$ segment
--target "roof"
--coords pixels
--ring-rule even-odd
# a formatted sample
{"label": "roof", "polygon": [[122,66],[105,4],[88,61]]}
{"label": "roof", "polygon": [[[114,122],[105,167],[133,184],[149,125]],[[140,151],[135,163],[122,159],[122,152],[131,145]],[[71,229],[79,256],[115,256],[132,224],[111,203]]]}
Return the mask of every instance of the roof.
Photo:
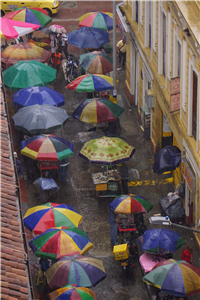
{"label": "roof", "polygon": [[4,94],[1,86],[0,97],[1,121],[1,195],[1,299],[15,300],[24,299],[22,300],[30,299],[28,275],[25,261],[26,255],[24,247],[21,229],[21,225],[20,212],[18,204],[18,198],[15,193],[15,174],[12,159],[7,120],[5,115],[4,98]]}

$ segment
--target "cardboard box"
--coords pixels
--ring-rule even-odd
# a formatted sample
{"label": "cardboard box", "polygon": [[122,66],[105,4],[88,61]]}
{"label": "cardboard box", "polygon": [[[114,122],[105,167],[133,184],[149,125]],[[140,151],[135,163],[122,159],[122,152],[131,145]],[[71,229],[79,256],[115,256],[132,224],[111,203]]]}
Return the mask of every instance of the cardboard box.
{"label": "cardboard box", "polygon": [[114,256],[116,261],[126,259],[128,259],[129,255],[129,249],[127,244],[120,244],[122,245],[118,245],[114,246],[113,251]]}

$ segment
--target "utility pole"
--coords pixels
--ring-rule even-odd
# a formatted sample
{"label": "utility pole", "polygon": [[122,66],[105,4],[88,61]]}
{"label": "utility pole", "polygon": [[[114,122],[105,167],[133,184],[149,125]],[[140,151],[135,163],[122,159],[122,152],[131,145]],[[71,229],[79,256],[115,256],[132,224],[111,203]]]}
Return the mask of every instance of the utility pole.
{"label": "utility pole", "polygon": [[116,2],[117,1],[113,0],[113,88],[114,86],[113,91],[113,97],[116,98],[117,98],[117,93],[116,84],[117,86],[116,79]]}

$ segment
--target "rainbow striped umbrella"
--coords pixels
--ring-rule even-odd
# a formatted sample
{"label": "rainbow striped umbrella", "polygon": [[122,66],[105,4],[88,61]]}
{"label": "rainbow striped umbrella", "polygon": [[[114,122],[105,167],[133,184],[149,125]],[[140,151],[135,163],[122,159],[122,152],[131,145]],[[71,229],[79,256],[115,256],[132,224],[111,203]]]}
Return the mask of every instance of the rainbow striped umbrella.
{"label": "rainbow striped umbrella", "polygon": [[185,261],[178,261],[171,259],[169,259],[156,264],[152,271],[143,277],[143,281],[150,285],[153,285],[162,290],[160,291],[162,292],[179,297],[189,296],[195,293],[200,293],[200,269],[190,264]]}
{"label": "rainbow striped umbrella", "polygon": [[76,285],[65,285],[65,286],[49,294],[49,296],[50,300],[68,300],[97,300],[97,294],[93,291],[85,287],[81,287]]}
{"label": "rainbow striped umbrella", "polygon": [[25,227],[36,234],[40,234],[46,230],[53,227],[65,226],[68,227],[78,227],[78,226],[82,221],[82,216],[75,211],[70,205],[64,204],[60,204],[48,202],[48,203],[30,208],[31,209],[28,209],[23,219]]}
{"label": "rainbow striped umbrella", "polygon": [[68,256],[65,256],[61,258],[46,271],[45,274],[47,278],[47,281],[51,288],[56,289],[61,287],[67,284],[78,284],[79,286],[90,287],[95,286],[99,282],[104,279],[107,275],[103,265],[103,261],[96,258],[83,256],[78,253],[75,253]]}
{"label": "rainbow striped umbrella", "polygon": [[113,70],[112,59],[112,58],[103,52],[99,51],[93,51],[93,52],[80,55],[79,65],[86,71],[93,74],[96,73],[101,74],[105,74],[112,71]]}
{"label": "rainbow striped umbrella", "polygon": [[36,256],[45,258],[53,260],[56,260],[63,256],[77,251],[81,254],[84,254],[92,248],[93,246],[88,237],[87,234],[77,228],[70,228],[64,226],[60,227],[51,228],[45,231],[41,234],[30,241],[29,244]]}
{"label": "rainbow striped umbrella", "polygon": [[109,31],[113,29],[113,14],[108,12],[97,11],[95,12],[90,12],[85,14],[79,18],[79,27],[91,27],[102,30]]}
{"label": "rainbow striped umbrella", "polygon": [[104,122],[112,122],[114,121],[123,113],[124,109],[110,101],[106,99],[97,99],[93,98],[95,99],[88,99],[81,103],[72,114],[73,118],[77,119],[83,122],[89,123],[96,124]]}

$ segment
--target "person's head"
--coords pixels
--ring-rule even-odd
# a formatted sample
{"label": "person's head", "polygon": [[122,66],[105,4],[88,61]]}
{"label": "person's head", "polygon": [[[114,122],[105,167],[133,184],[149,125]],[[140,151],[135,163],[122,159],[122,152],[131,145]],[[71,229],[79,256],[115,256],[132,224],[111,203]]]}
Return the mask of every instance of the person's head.
{"label": "person's head", "polygon": [[123,37],[123,42],[125,45],[125,39]]}
{"label": "person's head", "polygon": [[193,250],[192,246],[188,246],[187,248],[189,252],[192,252],[192,248]]}
{"label": "person's head", "polygon": [[56,51],[57,55],[59,53],[59,49],[57,47]]}

